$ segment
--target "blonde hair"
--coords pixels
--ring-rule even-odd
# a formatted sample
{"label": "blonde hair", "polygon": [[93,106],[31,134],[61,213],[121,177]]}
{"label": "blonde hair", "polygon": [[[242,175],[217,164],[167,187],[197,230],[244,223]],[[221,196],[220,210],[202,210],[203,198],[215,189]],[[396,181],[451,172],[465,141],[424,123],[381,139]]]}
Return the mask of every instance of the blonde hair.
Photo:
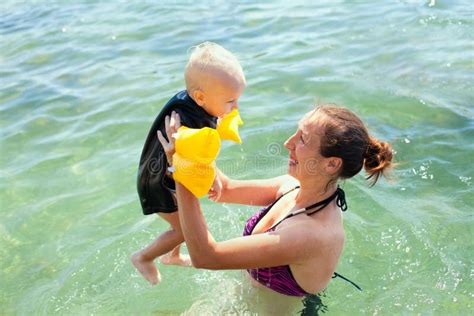
{"label": "blonde hair", "polygon": [[209,75],[210,72],[216,70],[221,71],[236,79],[245,85],[246,82],[242,67],[235,55],[221,46],[215,43],[207,41],[191,48],[192,52],[185,68],[185,80],[188,93],[191,94],[197,89],[201,88],[200,83],[203,79],[203,75]]}

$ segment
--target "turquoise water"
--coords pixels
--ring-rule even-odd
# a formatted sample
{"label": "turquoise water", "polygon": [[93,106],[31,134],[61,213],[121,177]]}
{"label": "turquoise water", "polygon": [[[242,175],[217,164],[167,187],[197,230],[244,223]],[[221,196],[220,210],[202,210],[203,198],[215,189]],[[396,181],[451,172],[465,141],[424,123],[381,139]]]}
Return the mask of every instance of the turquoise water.
{"label": "turquoise water", "polygon": [[[474,294],[473,244],[474,108],[473,77],[474,59],[473,4],[469,1],[322,1],[312,5],[299,0],[268,3],[209,1],[197,5],[190,1],[155,2],[145,1],[96,3],[92,1],[76,2],[9,1],[0,3],[0,171],[0,314],[13,315],[129,314],[186,315],[219,314],[295,314],[304,307],[299,300],[288,300],[263,289],[254,288],[240,271],[209,271],[158,265],[164,281],[156,287],[149,286],[133,269],[127,257],[168,227],[163,220],[142,216],[135,188],[138,159],[149,128],[159,110],[172,95],[183,88],[183,69],[189,47],[205,40],[215,41],[239,55],[249,84],[241,100],[240,111],[246,124],[242,128],[243,145],[225,143],[217,164],[231,177],[243,179],[274,176],[286,172],[287,154],[281,143],[294,131],[298,120],[317,103],[332,102],[349,107],[363,118],[375,136],[393,143],[399,165],[391,183],[383,181],[370,190],[361,176],[342,183],[348,197],[349,211],[345,214],[346,246],[337,271],[360,284],[365,291],[359,292],[342,280],[332,280],[322,299],[329,315],[463,315],[472,310]],[[210,230],[217,240],[240,236],[245,219],[257,209],[253,207],[217,204],[202,200]]]}

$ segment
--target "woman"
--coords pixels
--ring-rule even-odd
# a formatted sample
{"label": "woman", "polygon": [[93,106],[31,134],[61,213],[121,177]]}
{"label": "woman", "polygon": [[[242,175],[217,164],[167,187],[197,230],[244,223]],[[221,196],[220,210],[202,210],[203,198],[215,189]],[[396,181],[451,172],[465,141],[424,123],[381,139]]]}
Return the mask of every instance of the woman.
{"label": "woman", "polygon": [[[268,180],[233,180],[220,173],[222,191],[217,201],[250,205],[268,205],[250,218],[245,225],[244,236],[217,243],[208,230],[198,199],[183,186],[177,183],[176,188],[181,226],[193,264],[196,268],[213,269],[247,269],[252,278],[268,288],[285,295],[300,296],[319,292],[327,286],[336,268],[344,243],[344,234],[341,211],[347,208],[343,191],[337,185],[337,180],[351,178],[364,167],[373,185],[391,164],[392,156],[391,146],[370,136],[361,120],[349,110],[334,106],[321,106],[305,115],[299,123],[297,131],[284,143],[289,152],[288,174]],[[179,128],[179,118],[175,117],[171,119],[178,124],[172,124],[167,131],[168,137],[172,142],[162,142],[167,154],[171,159],[174,149],[172,134]]]}

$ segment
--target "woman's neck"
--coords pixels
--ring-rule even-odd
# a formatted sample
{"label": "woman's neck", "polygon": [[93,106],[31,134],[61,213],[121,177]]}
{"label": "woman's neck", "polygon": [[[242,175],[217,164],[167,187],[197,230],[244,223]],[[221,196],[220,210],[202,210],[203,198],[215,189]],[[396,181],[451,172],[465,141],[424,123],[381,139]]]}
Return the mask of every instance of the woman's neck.
{"label": "woman's neck", "polygon": [[298,208],[303,208],[323,200],[331,196],[335,191],[337,187],[337,183],[338,182],[334,181],[328,184],[328,179],[321,181],[322,179],[317,180],[319,181],[304,182],[300,182],[300,189],[296,197],[295,201]]}

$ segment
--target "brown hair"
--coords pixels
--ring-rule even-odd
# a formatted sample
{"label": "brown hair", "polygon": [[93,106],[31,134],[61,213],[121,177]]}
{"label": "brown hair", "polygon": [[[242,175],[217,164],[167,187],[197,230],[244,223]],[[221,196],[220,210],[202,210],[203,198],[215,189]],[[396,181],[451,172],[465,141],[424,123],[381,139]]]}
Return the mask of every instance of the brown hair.
{"label": "brown hair", "polygon": [[363,166],[368,175],[365,180],[369,180],[372,187],[377,181],[381,175],[385,176],[385,172],[390,168],[393,155],[391,145],[387,143],[370,136],[364,124],[354,113],[347,109],[330,104],[316,107],[315,112],[323,113],[326,116],[322,122],[323,135],[321,137],[321,155],[325,157],[338,157],[342,159],[342,166],[337,178],[347,179],[352,177],[359,173]]}

